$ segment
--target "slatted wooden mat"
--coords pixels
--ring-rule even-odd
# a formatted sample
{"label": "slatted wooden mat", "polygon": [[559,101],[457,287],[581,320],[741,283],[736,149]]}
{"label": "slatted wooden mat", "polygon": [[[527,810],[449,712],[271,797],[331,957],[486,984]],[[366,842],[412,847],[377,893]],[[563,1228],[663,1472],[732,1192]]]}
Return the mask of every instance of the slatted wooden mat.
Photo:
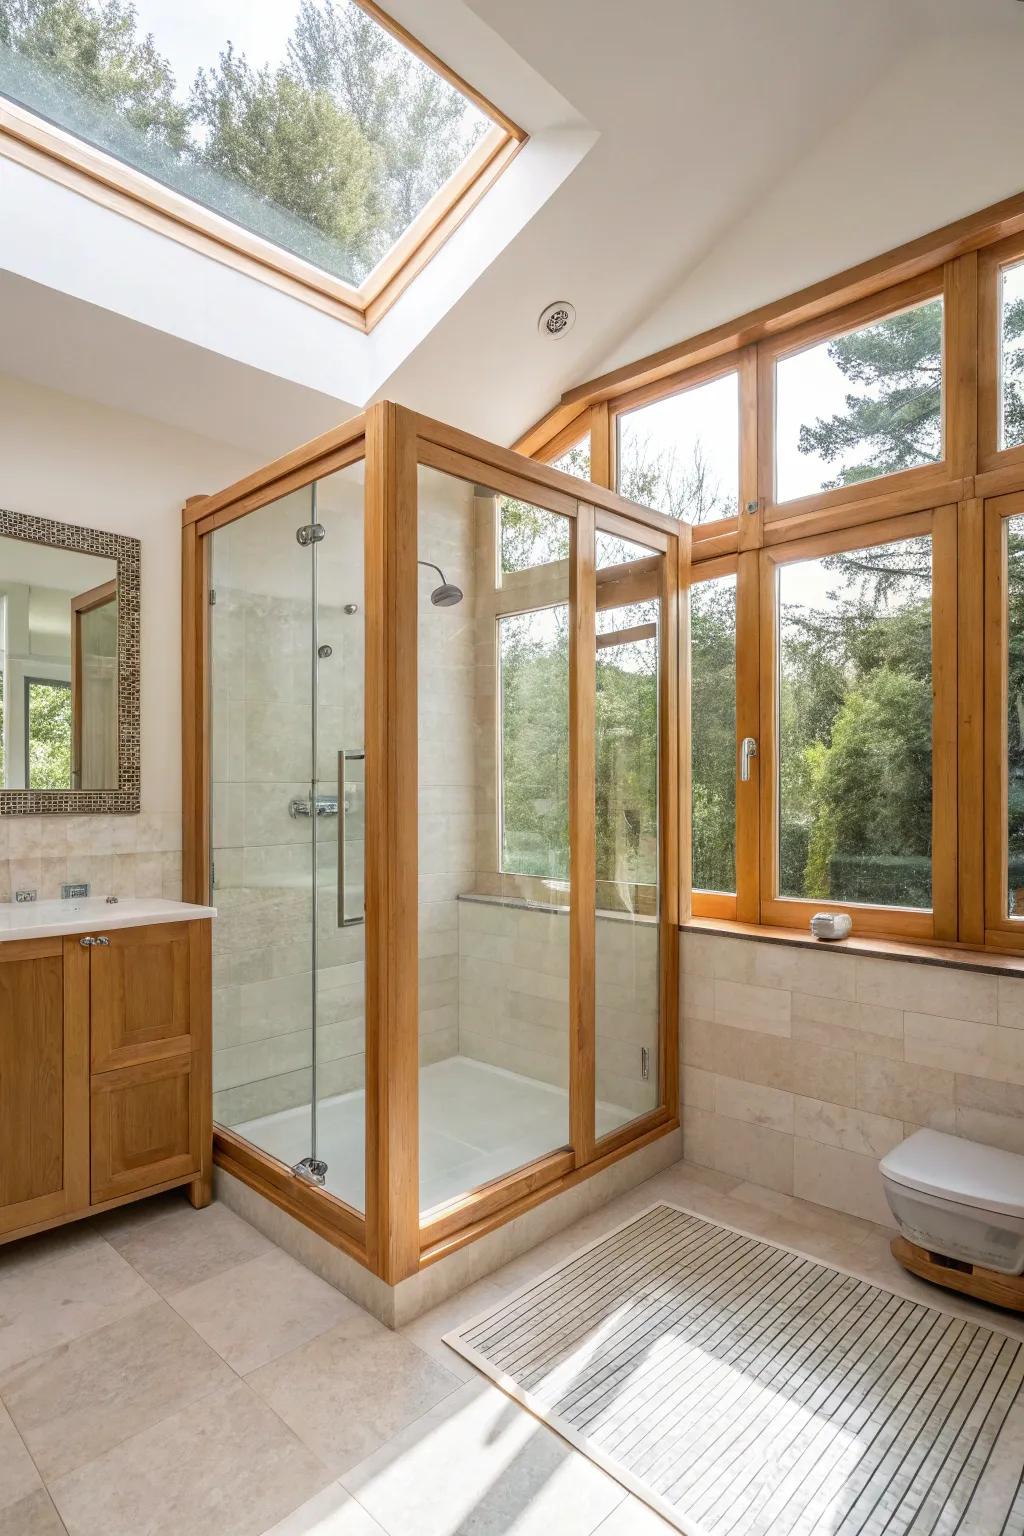
{"label": "slatted wooden mat", "polygon": [[1024,1536],[1024,1345],[1000,1332],[885,1291],[857,1278],[661,1202],[446,1337],[451,1346],[689,1536],[972,1536]]}

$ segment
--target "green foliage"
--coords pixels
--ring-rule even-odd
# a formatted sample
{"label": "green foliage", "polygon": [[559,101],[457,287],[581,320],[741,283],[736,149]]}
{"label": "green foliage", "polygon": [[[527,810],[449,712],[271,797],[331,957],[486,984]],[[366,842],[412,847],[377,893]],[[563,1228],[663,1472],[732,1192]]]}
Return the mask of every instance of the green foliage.
{"label": "green foliage", "polygon": [[838,578],[826,602],[809,607],[782,597],[779,713],[781,893],[787,896],[925,907],[930,904],[932,706],[930,576],[927,540],[920,539],[826,558],[820,565]]}
{"label": "green foliage", "polygon": [[1024,299],[1016,299],[1005,305],[1003,311],[1003,441],[1006,447],[1024,443]]}
{"label": "green foliage", "polygon": [[736,649],[735,632],[735,580],[731,577],[696,584],[691,590],[690,654],[691,668],[691,752],[693,793],[692,826],[692,859],[693,883],[696,890],[735,891],[735,743],[736,721],[735,696]]}
{"label": "green foliage", "polygon": [[858,391],[847,395],[845,411],[800,427],[799,451],[818,454],[829,463],[839,462],[839,474],[829,487],[846,485],[937,460],[941,455],[941,382],[943,305],[937,300],[900,313],[828,343],[828,355]]}
{"label": "green foliage", "polygon": [[349,0],[301,0],[282,65],[255,69],[229,41],[216,63],[199,70],[190,90],[179,90],[169,63],[157,50],[152,36],[141,33],[132,0],[0,0],[0,45],[7,50],[13,95],[186,193],[358,283],[375,266],[462,161],[489,124],[456,90]]}
{"label": "green foliage", "polygon": [[570,524],[567,518],[511,497],[501,497],[498,504],[500,535],[501,568],[503,573],[513,573],[570,558]]}
{"label": "green foliage", "polygon": [[368,262],[380,220],[377,192],[380,158],[354,121],[326,91],[311,91],[286,69],[254,71],[229,43],[215,68],[199,72],[192,91],[192,120],[205,130],[202,157],[206,166],[237,181],[260,198],[267,199],[303,219],[341,244],[357,261]]}
{"label": "green foliage", "polygon": [[0,44],[54,73],[81,97],[121,118],[145,139],[156,141],[177,152],[185,152],[189,142],[189,107],[175,98],[175,80],[167,60],[157,52],[152,35],[138,36],[135,6],[125,0],[0,0]]}
{"label": "green foliage", "polygon": [[70,684],[33,680],[28,686],[28,741],[27,788],[71,788],[72,694]]}
{"label": "green foliage", "polygon": [[568,786],[569,771],[569,721],[568,608],[562,604],[539,615],[515,615],[500,620],[502,796],[502,869],[509,873],[529,875],[565,882],[569,875]]}

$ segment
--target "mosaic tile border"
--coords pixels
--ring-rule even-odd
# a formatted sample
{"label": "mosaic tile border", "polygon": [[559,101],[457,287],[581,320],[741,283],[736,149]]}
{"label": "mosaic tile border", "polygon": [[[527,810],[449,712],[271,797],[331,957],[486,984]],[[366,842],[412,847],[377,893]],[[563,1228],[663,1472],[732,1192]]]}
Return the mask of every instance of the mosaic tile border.
{"label": "mosaic tile border", "polygon": [[139,814],[140,804],[140,611],[141,543],[137,539],[0,508],[0,536],[116,560],[118,589],[118,740],[119,787],[115,790],[0,790],[0,815],[34,815]]}

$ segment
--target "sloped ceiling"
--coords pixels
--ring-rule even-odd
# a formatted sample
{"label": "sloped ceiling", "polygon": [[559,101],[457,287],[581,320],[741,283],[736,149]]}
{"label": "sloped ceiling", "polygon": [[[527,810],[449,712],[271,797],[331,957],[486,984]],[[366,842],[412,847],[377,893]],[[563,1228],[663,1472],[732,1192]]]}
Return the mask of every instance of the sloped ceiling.
{"label": "sloped ceiling", "polygon": [[[393,13],[503,105],[501,57],[511,49],[597,137],[576,168],[404,359],[325,385],[321,354],[276,370],[270,344],[253,367],[184,336],[116,313],[113,300],[88,304],[25,272],[0,274],[0,368],[269,454],[324,429],[373,397],[389,396],[500,441],[511,441],[573,384],[1024,187],[1018,147],[1024,140],[1024,6],[1016,0],[635,0],[465,0],[475,24],[459,29],[457,0],[390,0]],[[537,314],[554,298],[571,298],[578,310],[577,327],[558,342],[537,335]],[[5,260],[0,209],[0,270]]]}

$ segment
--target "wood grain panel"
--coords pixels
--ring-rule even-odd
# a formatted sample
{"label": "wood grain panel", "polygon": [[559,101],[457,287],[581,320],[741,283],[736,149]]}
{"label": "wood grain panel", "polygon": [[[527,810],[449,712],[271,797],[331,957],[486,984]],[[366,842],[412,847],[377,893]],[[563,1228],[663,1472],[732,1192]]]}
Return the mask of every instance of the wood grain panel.
{"label": "wood grain panel", "polygon": [[94,1073],[191,1050],[190,925],[173,923],[111,931],[108,946],[90,949],[90,995],[92,1036],[91,1059]]}
{"label": "wood grain panel", "polygon": [[59,940],[53,953],[6,961],[0,955],[0,1209],[37,1202],[54,1195],[63,1201],[63,1070],[64,1064],[63,969]]}
{"label": "wood grain panel", "polygon": [[92,1179],[92,1200],[97,1203],[199,1170],[199,1149],[195,1146],[190,1096],[192,1056],[183,1056],[127,1067],[94,1077],[91,1085]]}

